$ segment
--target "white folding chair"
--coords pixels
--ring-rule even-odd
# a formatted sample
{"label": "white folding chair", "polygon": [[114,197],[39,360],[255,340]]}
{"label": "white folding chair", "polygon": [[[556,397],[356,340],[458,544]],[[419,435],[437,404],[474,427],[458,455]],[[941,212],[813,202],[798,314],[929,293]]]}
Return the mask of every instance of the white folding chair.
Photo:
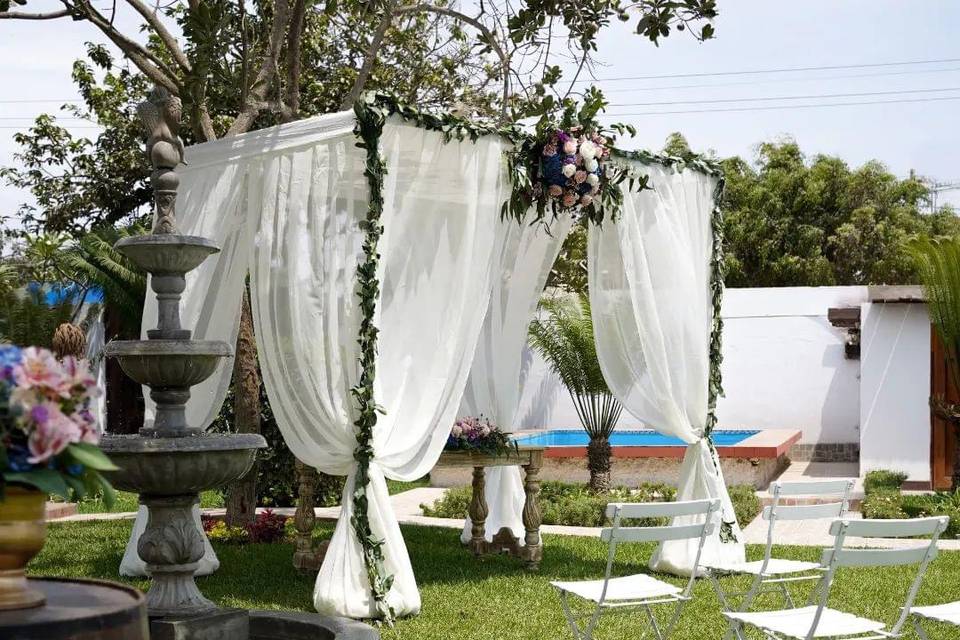
{"label": "white folding chair", "polygon": [[913,607],[911,612],[914,616],[912,620],[915,629],[919,637],[923,640],[928,640],[930,639],[921,625],[920,618],[954,626],[960,628],[960,601],[940,605],[917,607]]}
{"label": "white folding chair", "polygon": [[[714,514],[720,510],[720,500],[699,500],[695,501],[648,503],[612,503],[607,505],[606,515],[612,522],[612,527],[602,529],[601,539],[609,544],[605,577],[601,580],[550,583],[560,591],[561,605],[575,640],[591,640],[596,625],[602,612],[608,610],[626,611],[632,608],[643,608],[657,640],[665,640],[678,621],[684,605],[690,600],[705,540],[716,529]],[[611,577],[617,547],[619,543],[640,542],[658,542],[699,538],[699,544],[691,576],[684,590],[646,574]],[[641,527],[621,526],[624,519],[685,517],[694,517],[697,523]],[[666,627],[661,630],[650,606],[671,603],[675,605],[674,613]],[[593,604],[592,610],[581,614],[574,613],[568,600],[570,594]]]}
{"label": "white folding chair", "polygon": [[[772,557],[772,548],[775,542],[775,528],[779,521],[796,521],[844,517],[848,508],[849,494],[854,485],[854,480],[836,480],[832,481],[797,482],[772,482],[769,489],[772,496],[772,505],[763,509],[762,518],[768,522],[767,540],[763,559],[731,565],[706,564],[706,568],[716,591],[722,608],[726,611],[749,611],[756,597],[763,593],[780,593],[787,607],[795,607],[788,586],[791,582],[818,581],[823,577],[823,567],[818,563],[776,558]],[[745,592],[723,591],[719,576],[748,575],[753,576],[751,587]],[[830,501],[819,504],[803,505],[783,504],[796,496],[814,496]],[[740,597],[740,602],[735,606],[731,599]]]}
{"label": "white folding chair", "polygon": [[[768,640],[811,640],[815,638],[827,638],[849,640],[879,640],[904,637],[904,626],[929,563],[937,555],[937,541],[950,520],[944,516],[906,520],[837,520],[831,527],[831,533],[836,536],[834,546],[823,553],[822,564],[827,567],[814,595],[819,602],[805,607],[763,612],[724,612],[724,616],[733,622],[738,633],[746,626],[759,629]],[[916,574],[899,617],[892,627],[883,622],[871,620],[827,607],[831,587],[837,571],[840,567],[879,567],[918,565]],[[886,549],[847,548],[845,544],[847,536],[883,538],[902,538],[931,535],[931,540],[918,540],[916,544],[906,548]]]}

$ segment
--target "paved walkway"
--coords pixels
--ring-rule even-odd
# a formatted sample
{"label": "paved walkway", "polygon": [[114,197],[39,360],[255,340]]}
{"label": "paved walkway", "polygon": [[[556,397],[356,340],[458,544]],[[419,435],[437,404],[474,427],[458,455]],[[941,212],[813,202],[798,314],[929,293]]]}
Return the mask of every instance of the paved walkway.
{"label": "paved walkway", "polygon": [[[401,524],[439,527],[455,529],[462,529],[464,521],[460,519],[451,519],[426,517],[421,514],[420,504],[431,504],[441,497],[446,490],[441,488],[422,487],[391,496],[391,501],[398,520]],[[824,520],[778,523],[776,534],[777,543],[781,545],[827,547],[831,545],[833,540],[829,533],[830,520]],[[546,534],[599,537],[601,529],[596,527],[583,527],[544,525],[541,531]],[[762,545],[766,543],[767,522],[759,517],[743,529],[746,543]],[[131,519],[137,514],[130,512],[106,514],[83,514],[57,519],[56,522],[102,520]],[[894,548],[915,545],[917,541],[881,539],[851,539],[852,544],[881,548]],[[319,520],[333,521],[339,517],[340,507],[318,508],[314,512]],[[960,540],[943,540],[939,545],[942,550],[960,550]],[[294,516],[295,508],[277,508],[273,512],[288,516]],[[204,515],[223,516],[225,509],[204,509]],[[825,472],[823,468],[814,467],[812,471],[808,465],[806,473]],[[859,518],[859,513],[852,513],[850,517]]]}

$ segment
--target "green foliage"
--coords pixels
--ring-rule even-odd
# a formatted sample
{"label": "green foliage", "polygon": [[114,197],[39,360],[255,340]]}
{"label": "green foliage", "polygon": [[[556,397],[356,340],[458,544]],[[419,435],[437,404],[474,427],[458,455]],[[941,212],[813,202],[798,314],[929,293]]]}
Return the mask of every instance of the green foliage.
{"label": "green foliage", "polygon": [[960,389],[960,236],[947,239],[931,240],[927,238],[916,240],[911,245],[912,253],[917,265],[917,270],[924,289],[931,320],[945,348],[949,368],[955,387]]}
{"label": "green foliage", "polygon": [[887,470],[874,470],[867,473],[864,479],[864,490],[867,495],[880,491],[887,490],[892,490],[899,491],[908,477],[907,473]]}
{"label": "green foliage", "polygon": [[[604,493],[593,492],[585,485],[563,482],[547,481],[542,483],[539,501],[543,524],[554,525],[599,527],[610,525],[605,516],[606,505],[611,502],[644,502],[673,501],[676,497],[676,490],[673,486],[657,483],[643,483],[638,488],[616,487]],[[472,493],[471,487],[458,487],[447,490],[443,497],[431,505],[421,504],[423,516],[445,518],[463,518],[467,515]],[[735,485],[728,488],[739,522],[745,525],[754,519],[761,510],[760,500],[750,485]],[[664,522],[631,520],[624,522],[625,526],[656,526]]]}
{"label": "green foliage", "polygon": [[888,471],[875,471],[868,474],[865,480],[865,490],[866,496],[861,507],[864,518],[887,519],[913,518],[937,516],[949,516],[950,522],[942,537],[947,538],[960,538],[960,490],[931,493],[921,493],[903,494],[900,488],[906,478],[905,474]]}
{"label": "green foliage", "polygon": [[873,493],[867,494],[861,505],[861,511],[864,517],[870,519],[898,519],[908,517],[903,509],[903,496],[898,490],[890,489],[877,489]]}
{"label": "green foliage", "polygon": [[740,484],[742,485],[733,485],[728,487],[728,492],[736,514],[737,522],[744,527],[752,521],[760,512],[762,508],[761,502],[752,485]]}
{"label": "green foliage", "polygon": [[50,348],[54,331],[59,324],[73,320],[74,306],[68,299],[52,305],[46,303],[43,290],[37,289],[23,291],[8,291],[0,295],[0,340],[20,346],[37,346]]}
{"label": "green foliage", "polygon": [[918,234],[956,236],[960,230],[960,222],[947,209],[928,216],[919,212],[927,197],[927,188],[917,179],[898,180],[880,163],[873,160],[854,170],[839,158],[819,154],[808,163],[796,142],[789,140],[760,144],[755,168],[737,156],[722,162],[727,184],[722,204],[725,214],[727,285],[741,287],[900,284],[913,282],[917,274],[907,246],[911,238]]}

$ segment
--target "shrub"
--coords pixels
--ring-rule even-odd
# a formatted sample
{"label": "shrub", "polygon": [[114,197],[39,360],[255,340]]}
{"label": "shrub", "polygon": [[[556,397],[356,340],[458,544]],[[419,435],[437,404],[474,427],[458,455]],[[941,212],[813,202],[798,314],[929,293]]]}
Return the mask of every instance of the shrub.
{"label": "shrub", "polygon": [[864,490],[867,495],[882,490],[900,490],[907,477],[907,473],[885,470],[874,470],[866,474],[864,481]]}
{"label": "shrub", "polygon": [[250,542],[255,543],[269,543],[278,542],[284,539],[287,517],[276,514],[270,509],[267,509],[256,516],[255,521],[247,526],[247,530]]}
{"label": "shrub", "polygon": [[741,484],[727,487],[734,509],[738,523],[743,527],[750,523],[760,512],[762,508],[760,499],[752,485]]}
{"label": "shrub", "polygon": [[895,489],[876,489],[872,492],[867,494],[862,504],[861,509],[864,518],[873,519],[896,519],[909,517],[904,509],[902,493]]}
{"label": "shrub", "polygon": [[283,541],[287,535],[287,521],[292,519],[276,514],[271,509],[267,509],[257,515],[254,522],[244,527],[230,527],[222,520],[214,518],[202,517],[203,530],[211,541],[227,544],[262,543],[271,543]]}
{"label": "shrub", "polygon": [[[541,488],[540,503],[543,524],[555,525],[599,527],[608,524],[605,517],[606,505],[611,502],[642,502],[673,501],[676,497],[676,488],[666,484],[646,483],[635,489],[616,487],[608,492],[599,494],[591,492],[586,485],[553,481],[544,481]],[[432,505],[421,504],[422,514],[429,517],[452,518],[466,518],[472,493],[470,486],[449,489],[444,496]],[[737,485],[729,488],[738,518],[743,523],[752,520],[760,510],[760,502],[750,485]],[[626,526],[654,526],[664,524],[663,519],[624,520]]]}

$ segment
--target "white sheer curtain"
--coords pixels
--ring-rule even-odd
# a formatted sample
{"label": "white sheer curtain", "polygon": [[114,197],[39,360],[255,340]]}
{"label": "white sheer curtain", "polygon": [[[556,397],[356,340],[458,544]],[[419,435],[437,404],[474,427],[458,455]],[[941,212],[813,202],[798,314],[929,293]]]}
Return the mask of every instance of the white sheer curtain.
{"label": "white sheer curtain", "polygon": [[[184,322],[200,338],[235,340],[244,272],[249,266],[253,315],[264,382],[285,441],[297,457],[325,473],[347,475],[342,514],[316,583],[314,598],[317,610],[356,618],[376,615],[359,546],[351,525],[356,413],[350,390],[359,379],[357,338],[360,313],[355,292],[363,238],[359,224],[368,211],[364,151],[356,147],[353,113],[324,116],[188,149],[180,201],[181,230],[213,237],[225,250],[195,271],[185,293]],[[456,415],[488,303],[499,208],[509,188],[502,160],[505,143],[498,136],[445,144],[442,133],[426,131],[391,118],[384,129],[380,147],[387,166],[384,188],[383,236],[379,245],[381,290],[375,323],[379,330],[375,397],[386,413],[378,417],[368,492],[370,522],[375,536],[384,539],[385,567],[396,578],[387,599],[398,615],[417,613],[421,604],[406,549],[389,502],[385,479],[412,480],[424,475],[436,462]],[[220,408],[229,383],[230,367],[227,363],[189,400],[188,417],[207,427]]]}
{"label": "white sheer curtain", "polygon": [[[385,479],[412,480],[424,475],[439,458],[461,399],[489,297],[498,210],[508,187],[502,167],[503,141],[493,136],[474,142],[443,142],[442,135],[390,120],[381,139],[381,152],[388,167],[385,179],[380,297],[377,306],[378,348],[375,398],[386,409],[376,424],[368,493],[370,522],[375,536],[384,540],[385,568],[395,579],[387,601],[399,615],[419,612],[420,598],[401,533],[390,506]],[[362,238],[358,223],[365,215],[367,189],[361,173],[363,155],[350,136],[300,150],[264,156],[256,173],[263,176],[257,207],[263,218],[251,272],[254,317],[265,384],[286,441],[300,460],[326,473],[347,474],[342,513],[316,582],[314,602],[319,612],[370,618],[377,612],[370,594],[360,546],[351,525],[356,412],[349,390],[358,380],[357,326],[361,315],[354,292]]]}
{"label": "white sheer curtain", "polygon": [[[711,219],[716,178],[691,170],[677,171],[666,166],[632,163],[636,169],[649,174],[652,189],[633,194],[624,188],[624,208],[617,222],[590,228],[588,253],[590,294],[598,356],[605,377],[613,393],[630,413],[657,431],[678,437],[688,444],[680,474],[677,500],[721,498],[723,521],[731,524],[733,535],[742,540],[716,455],[704,435],[708,414],[709,338],[713,321],[710,289],[712,240]],[[672,541],[662,545],[650,563],[654,569],[689,575],[696,552],[696,541]],[[705,545],[703,560],[732,563],[744,561],[743,542],[723,543],[716,533]]]}
{"label": "white sheer curtain", "polygon": [[[505,430],[515,431],[521,386],[521,367],[528,326],[533,317],[540,294],[565,237],[572,225],[572,217],[565,215],[551,222],[548,228],[539,223],[531,223],[529,217],[522,225],[511,219],[499,222],[495,262],[499,268],[499,276],[493,279],[490,299],[459,414],[466,417],[483,415]],[[503,528],[507,528],[523,543],[525,531],[522,521],[522,512],[525,496],[519,467],[494,467],[486,469],[485,493],[490,511],[485,522],[485,537],[489,541]],[[472,523],[468,515],[460,538],[466,544],[472,538]]]}

